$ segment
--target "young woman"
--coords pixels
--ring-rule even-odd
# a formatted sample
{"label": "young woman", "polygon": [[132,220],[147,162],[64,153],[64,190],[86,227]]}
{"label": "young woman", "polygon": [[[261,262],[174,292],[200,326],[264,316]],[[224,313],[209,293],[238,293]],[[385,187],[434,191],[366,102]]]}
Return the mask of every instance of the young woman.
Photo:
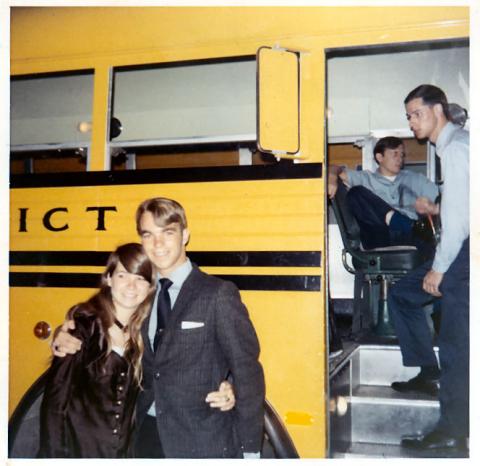
{"label": "young woman", "polygon": [[[136,243],[122,245],[111,254],[101,278],[100,290],[86,302],[75,306],[67,313],[67,321],[74,320],[75,328],[71,333],[82,341],[81,349],[74,353],[54,358],[50,368],[41,408],[40,451],[38,457],[74,457],[121,458],[133,456],[132,438],[136,397],[141,388],[142,372],[141,360],[144,346],[140,331],[143,322],[150,312],[152,298],[155,292],[155,272],[141,245]],[[208,393],[205,401],[212,408],[228,411],[235,406],[235,395],[229,381],[222,381],[217,391]]]}
{"label": "young woman", "polygon": [[141,245],[136,243],[128,243],[120,247],[110,255],[106,268],[101,278],[100,290],[86,302],[75,306],[68,312],[68,318],[75,320],[75,329],[72,333],[84,343],[77,353],[61,358],[55,356],[49,370],[49,377],[44,394],[41,410],[40,457],[91,457],[122,458],[131,456],[131,438],[133,430],[135,404],[138,392],[141,388],[142,372],[141,359],[144,345],[140,331],[142,323],[149,313],[155,285],[153,268]]}

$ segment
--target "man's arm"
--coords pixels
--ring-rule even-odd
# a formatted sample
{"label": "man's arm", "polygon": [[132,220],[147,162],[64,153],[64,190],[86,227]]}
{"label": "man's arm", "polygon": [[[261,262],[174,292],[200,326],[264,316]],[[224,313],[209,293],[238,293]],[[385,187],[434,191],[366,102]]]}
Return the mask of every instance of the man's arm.
{"label": "man's arm", "polygon": [[433,296],[438,297],[442,296],[441,291],[440,293],[439,287],[443,279],[443,273],[436,271],[432,269],[425,276],[423,282],[423,287],[424,291],[425,291]]}
{"label": "man's arm", "polygon": [[66,356],[68,354],[74,354],[81,349],[82,341],[72,335],[69,331],[75,329],[75,324],[74,320],[65,320],[61,326],[57,327],[54,333],[53,339],[51,343],[51,348],[53,355],[61,358]]}
{"label": "man's arm", "polygon": [[329,165],[328,170],[328,195],[331,200],[334,197],[338,188],[338,178],[345,182],[349,181],[348,180],[348,176],[343,167],[335,165]]}
{"label": "man's arm", "polygon": [[[75,329],[75,324],[74,320],[67,320],[55,330],[53,339],[51,345],[53,355],[62,358],[69,354],[73,355],[81,349],[82,341],[69,333],[69,331]],[[217,391],[208,393],[205,402],[209,403],[210,407],[220,409],[220,411],[228,411],[234,408],[236,403],[236,400],[233,386],[227,381],[222,381]]]}
{"label": "man's arm", "polygon": [[265,386],[263,370],[258,360],[260,348],[257,336],[246,308],[241,301],[240,295],[237,288],[231,282],[223,282],[217,294],[216,305],[216,335],[222,351],[227,361],[235,383],[236,402],[235,419],[238,435],[243,453],[248,457],[248,453],[260,453],[263,436],[263,406],[265,395]]}
{"label": "man's arm", "polygon": [[228,411],[232,409],[235,405],[235,394],[232,386],[229,382],[225,380],[220,385],[218,391],[210,392],[207,396],[205,401],[213,408],[218,408],[222,411]]}
{"label": "man's arm", "polygon": [[415,208],[418,213],[422,215],[439,215],[440,211],[440,207],[439,204],[436,204],[426,197],[420,197],[416,199]]}
{"label": "man's arm", "polygon": [[422,289],[435,296],[440,296],[439,288],[443,279],[443,276],[457,256],[465,239],[469,236],[469,149],[468,138],[461,141],[454,141],[441,150],[442,171],[444,179],[440,212],[442,227],[440,241],[437,246],[432,268],[425,276]]}

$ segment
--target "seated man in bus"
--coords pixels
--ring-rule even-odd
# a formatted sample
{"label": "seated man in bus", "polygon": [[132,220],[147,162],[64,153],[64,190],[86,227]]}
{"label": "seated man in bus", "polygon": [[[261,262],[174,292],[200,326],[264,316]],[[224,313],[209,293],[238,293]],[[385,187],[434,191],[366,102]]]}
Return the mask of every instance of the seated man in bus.
{"label": "seated man in bus", "polygon": [[379,169],[374,172],[367,170],[357,171],[334,165],[329,166],[328,183],[328,195],[332,199],[337,191],[338,183],[338,178],[350,187],[347,197],[347,201],[359,225],[362,244],[365,249],[398,245],[413,245],[422,250],[426,256],[433,253],[433,235],[426,219],[419,220],[415,207],[416,200],[428,200],[434,202],[439,194],[438,187],[423,175],[407,170],[403,170],[405,150],[402,140],[396,137],[383,137],[376,143],[374,150],[374,157]]}

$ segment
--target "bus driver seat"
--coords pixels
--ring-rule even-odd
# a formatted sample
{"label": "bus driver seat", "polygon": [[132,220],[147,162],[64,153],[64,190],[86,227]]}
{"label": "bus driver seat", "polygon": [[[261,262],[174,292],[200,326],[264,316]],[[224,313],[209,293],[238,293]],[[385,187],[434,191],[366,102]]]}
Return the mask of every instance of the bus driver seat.
{"label": "bus driver seat", "polygon": [[[389,318],[387,306],[387,299],[388,289],[391,284],[397,281],[408,272],[421,264],[425,260],[415,246],[392,246],[365,250],[362,246],[360,239],[360,228],[349,208],[346,197],[349,188],[339,179],[337,193],[330,202],[338,224],[343,244],[342,261],[346,270],[355,275],[353,316],[352,323],[352,335],[357,336],[366,330],[372,329],[377,336],[388,337],[394,337],[395,333]],[[351,256],[351,266],[347,261],[347,255]]]}

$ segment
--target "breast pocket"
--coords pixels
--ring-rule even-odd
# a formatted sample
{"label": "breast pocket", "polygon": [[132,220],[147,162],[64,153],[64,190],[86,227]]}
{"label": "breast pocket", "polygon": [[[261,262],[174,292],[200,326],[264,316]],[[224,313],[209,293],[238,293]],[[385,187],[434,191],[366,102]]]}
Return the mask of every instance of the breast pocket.
{"label": "breast pocket", "polygon": [[204,325],[200,327],[181,327],[177,331],[175,341],[184,346],[192,347],[196,347],[203,346],[206,340],[207,330]]}

